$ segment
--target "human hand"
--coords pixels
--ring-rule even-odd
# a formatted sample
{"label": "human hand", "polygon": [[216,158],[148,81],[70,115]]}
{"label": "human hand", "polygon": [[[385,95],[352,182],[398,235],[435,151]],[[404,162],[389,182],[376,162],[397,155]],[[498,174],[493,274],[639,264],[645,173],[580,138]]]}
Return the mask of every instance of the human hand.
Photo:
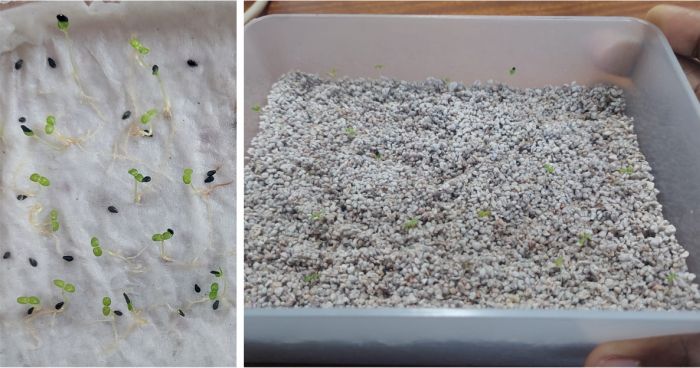
{"label": "human hand", "polygon": [[673,50],[676,54],[690,84],[697,97],[700,98],[700,54],[700,11],[694,10],[672,5],[658,5],[651,9],[646,15],[646,19],[660,28],[668,40]]}
{"label": "human hand", "polygon": [[677,335],[608,342],[597,346],[588,356],[585,362],[585,366],[619,367],[652,366],[700,366],[700,333],[690,335]]}

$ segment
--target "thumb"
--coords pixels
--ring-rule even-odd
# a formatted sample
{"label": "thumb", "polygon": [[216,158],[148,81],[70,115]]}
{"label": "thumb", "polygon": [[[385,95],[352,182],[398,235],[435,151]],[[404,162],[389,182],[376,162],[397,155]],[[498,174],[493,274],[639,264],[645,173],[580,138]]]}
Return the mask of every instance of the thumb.
{"label": "thumb", "polygon": [[585,366],[605,366],[609,367],[638,366],[695,366],[700,365],[700,333],[691,335],[677,335],[608,342],[597,346],[588,356],[585,362]]}

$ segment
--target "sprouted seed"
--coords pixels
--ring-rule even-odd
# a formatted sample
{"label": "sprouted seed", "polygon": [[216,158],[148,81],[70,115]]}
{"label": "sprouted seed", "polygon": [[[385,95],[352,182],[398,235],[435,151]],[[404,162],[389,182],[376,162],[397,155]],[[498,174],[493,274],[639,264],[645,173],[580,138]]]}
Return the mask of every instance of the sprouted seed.
{"label": "sprouted seed", "polygon": [[190,185],[191,183],[191,178],[193,171],[191,168],[187,168],[183,170],[182,181],[183,179],[184,184]]}
{"label": "sprouted seed", "polygon": [[34,134],[33,130],[29,128],[25,125],[22,125],[20,126],[24,134],[29,137],[34,136]]}
{"label": "sprouted seed", "polygon": [[150,109],[140,117],[140,120],[142,124],[148,124],[152,118],[156,115],[158,111],[155,109]]}
{"label": "sprouted seed", "polygon": [[513,66],[509,71],[510,76],[511,75],[514,75],[516,72],[516,67]]}
{"label": "sprouted seed", "polygon": [[38,297],[34,296],[28,296],[30,297],[25,296],[21,296],[17,298],[17,303],[22,304],[39,305],[40,301]]}
{"label": "sprouted seed", "polygon": [[178,313],[181,317],[185,317],[185,313],[180,309],[178,309]]}
{"label": "sprouted seed", "polygon": [[592,238],[591,234],[586,232],[583,232],[578,235],[578,243],[580,247],[582,247],[590,242]]}
{"label": "sprouted seed", "polygon": [[478,218],[486,218],[491,216],[491,211],[487,209],[481,209],[483,210],[479,210],[477,213]]}
{"label": "sprouted seed", "polygon": [[45,129],[45,133],[49,135],[50,135],[54,132],[55,128],[55,117],[51,115],[49,115],[46,119]]}
{"label": "sprouted seed", "polygon": [[54,281],[53,279],[53,284],[57,287],[61,289],[65,292],[71,293],[75,292],[75,287],[73,284],[65,282],[64,280],[59,279],[55,279]]}
{"label": "sprouted seed", "polygon": [[141,182],[150,182],[151,179],[150,176],[145,176],[138,171],[137,169],[133,168],[132,168],[128,170],[128,172],[133,178],[134,176],[134,202],[137,203],[140,201],[140,196],[138,192],[138,183]]}
{"label": "sprouted seed", "polygon": [[133,312],[133,307],[132,303],[130,299],[126,293],[123,293],[123,296],[127,305],[128,310]]}
{"label": "sprouted seed", "polygon": [[223,272],[220,267],[219,270],[213,270],[209,272],[215,276],[215,277],[220,278],[223,276]]}
{"label": "sprouted seed", "polygon": [[152,235],[152,240],[155,242],[160,242],[159,246],[160,252],[160,257],[164,260],[168,261],[171,259],[165,255],[164,244],[165,241],[171,239],[174,234],[174,232],[172,229],[168,228],[165,232],[161,233],[157,233]]}
{"label": "sprouted seed", "polygon": [[144,55],[148,54],[150,51],[150,49],[144,46],[136,37],[132,37],[129,42],[130,44],[139,54]]}
{"label": "sprouted seed", "polygon": [[211,284],[210,289],[208,296],[210,300],[214,300],[217,299],[218,296],[219,284],[215,282]]}
{"label": "sprouted seed", "polygon": [[29,260],[28,258],[30,264],[32,267],[36,267],[38,266],[38,262],[34,259],[30,257]]}
{"label": "sprouted seed", "polygon": [[547,162],[544,166],[545,170],[550,174],[554,173],[555,171],[555,167],[548,163]]}
{"label": "sprouted seed", "polygon": [[91,244],[93,252],[93,253],[96,257],[100,257],[103,253],[102,249],[101,249],[99,240],[98,238],[93,236],[91,239]]}
{"label": "sprouted seed", "polygon": [[50,211],[50,221],[52,233],[58,231],[60,226],[58,220],[58,214],[57,210],[54,209]]}
{"label": "sprouted seed", "polygon": [[108,296],[104,296],[102,300],[102,312],[105,317],[109,315],[111,311],[110,304],[111,306],[111,300]]}
{"label": "sprouted seed", "polygon": [[68,17],[62,14],[58,14],[57,17],[57,25],[58,29],[62,31],[67,32],[70,26],[70,25]]}
{"label": "sprouted seed", "polygon": [[14,65],[15,70],[18,70],[22,68],[23,64],[23,59],[20,59],[16,61]]}
{"label": "sprouted seed", "polygon": [[157,76],[159,75],[159,69],[158,65],[153,64],[155,65],[152,66],[152,75]]}
{"label": "sprouted seed", "polygon": [[47,58],[48,64],[51,68],[56,68],[57,65],[54,59],[50,57]]}
{"label": "sprouted seed", "polygon": [[72,256],[66,255],[68,256],[64,256],[61,258],[68,262],[72,262],[74,259],[74,257]]}
{"label": "sprouted seed", "polygon": [[50,185],[50,180],[45,177],[37,173],[34,173],[30,175],[29,180],[33,182],[37,183],[42,186],[47,187]]}

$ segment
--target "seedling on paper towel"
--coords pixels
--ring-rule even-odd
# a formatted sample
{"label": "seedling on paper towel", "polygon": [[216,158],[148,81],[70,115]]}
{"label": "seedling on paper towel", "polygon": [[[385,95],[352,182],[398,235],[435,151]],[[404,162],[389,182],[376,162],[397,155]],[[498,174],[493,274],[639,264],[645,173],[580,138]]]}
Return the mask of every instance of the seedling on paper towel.
{"label": "seedling on paper towel", "polygon": [[145,176],[138,171],[137,169],[133,168],[132,168],[128,170],[128,172],[134,179],[134,201],[135,203],[139,203],[141,198],[140,194],[138,192],[138,183],[146,183],[151,181],[151,177],[149,176]]}
{"label": "seedling on paper towel", "polygon": [[[229,185],[233,183],[233,181],[231,181],[210,186],[205,189],[198,189],[192,184],[192,180],[193,168],[186,168],[183,170],[182,179],[183,183],[190,186],[195,193],[203,197],[203,198],[207,197],[210,193],[219,187],[225,186]],[[217,170],[211,170],[207,173],[207,177],[213,177]]]}
{"label": "seedling on paper towel", "polygon": [[100,243],[98,238],[93,236],[91,239],[91,245],[94,256],[98,257],[102,256],[103,252],[102,247],[101,249]]}
{"label": "seedling on paper towel", "polygon": [[157,78],[162,96],[164,102],[163,113],[164,117],[169,120],[172,116],[171,111],[171,104],[163,83],[163,81],[160,75],[160,70],[158,65],[152,65],[152,74]]}
{"label": "seedling on paper towel", "polygon": [[24,305],[30,305],[30,307],[27,311],[27,314],[30,315],[36,310],[40,309],[40,300],[38,297],[34,296],[21,296],[17,298],[17,303]]}
{"label": "seedling on paper towel", "polygon": [[58,231],[60,226],[58,220],[58,214],[57,210],[53,209],[54,210],[51,210],[49,215],[50,219],[50,221],[51,231],[54,232]]}
{"label": "seedling on paper towel", "polygon": [[73,78],[81,93],[83,99],[88,100],[90,105],[104,123],[107,120],[99,109],[95,104],[92,97],[88,96],[83,87],[82,83],[75,60],[73,42],[69,35],[70,22],[67,16],[63,14],[59,14],[56,16],[57,20],[57,27],[64,35],[68,45],[69,56],[72,70],[71,70]]}
{"label": "seedling on paper towel", "polygon": [[43,187],[47,187],[51,185],[49,179],[37,173],[32,173],[29,178],[29,180],[33,182],[38,184]]}
{"label": "seedling on paper towel", "polygon": [[165,255],[164,246],[165,241],[170,239],[173,237],[174,233],[173,229],[168,228],[165,232],[161,233],[157,233],[152,235],[152,240],[156,242],[160,242],[159,246],[160,250],[160,258],[166,261],[171,261],[173,260]]}
{"label": "seedling on paper towel", "polygon": [[63,301],[57,304],[55,309],[60,310],[64,308],[66,303],[68,303],[68,299],[65,293],[74,293],[76,290],[75,286],[72,284],[60,279],[54,279],[53,284],[57,287],[61,289],[61,294]]}
{"label": "seedling on paper towel", "polygon": [[149,109],[148,111],[141,115],[140,120],[141,123],[148,126],[148,129],[146,130],[141,131],[141,135],[144,136],[152,136],[153,134],[153,125],[151,121],[155,116],[158,112],[158,110],[154,109]]}

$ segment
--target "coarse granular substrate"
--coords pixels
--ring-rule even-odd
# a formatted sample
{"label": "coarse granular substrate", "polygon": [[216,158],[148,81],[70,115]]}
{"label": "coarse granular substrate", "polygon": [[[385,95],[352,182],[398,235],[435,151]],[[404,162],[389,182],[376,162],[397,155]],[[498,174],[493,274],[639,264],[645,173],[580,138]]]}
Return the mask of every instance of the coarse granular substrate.
{"label": "coarse granular substrate", "polygon": [[383,79],[328,79],[292,71],[274,85],[260,117],[260,133],[253,139],[245,172],[245,292],[247,307],[290,306],[556,308],[637,310],[646,309],[697,309],[700,295],[684,260],[689,254],[676,242],[674,226],[664,219],[648,164],[639,150],[631,118],[624,115],[624,96],[620,87],[567,85],[534,89],[516,89],[496,84],[477,84],[467,87],[434,79],[418,82]]}

